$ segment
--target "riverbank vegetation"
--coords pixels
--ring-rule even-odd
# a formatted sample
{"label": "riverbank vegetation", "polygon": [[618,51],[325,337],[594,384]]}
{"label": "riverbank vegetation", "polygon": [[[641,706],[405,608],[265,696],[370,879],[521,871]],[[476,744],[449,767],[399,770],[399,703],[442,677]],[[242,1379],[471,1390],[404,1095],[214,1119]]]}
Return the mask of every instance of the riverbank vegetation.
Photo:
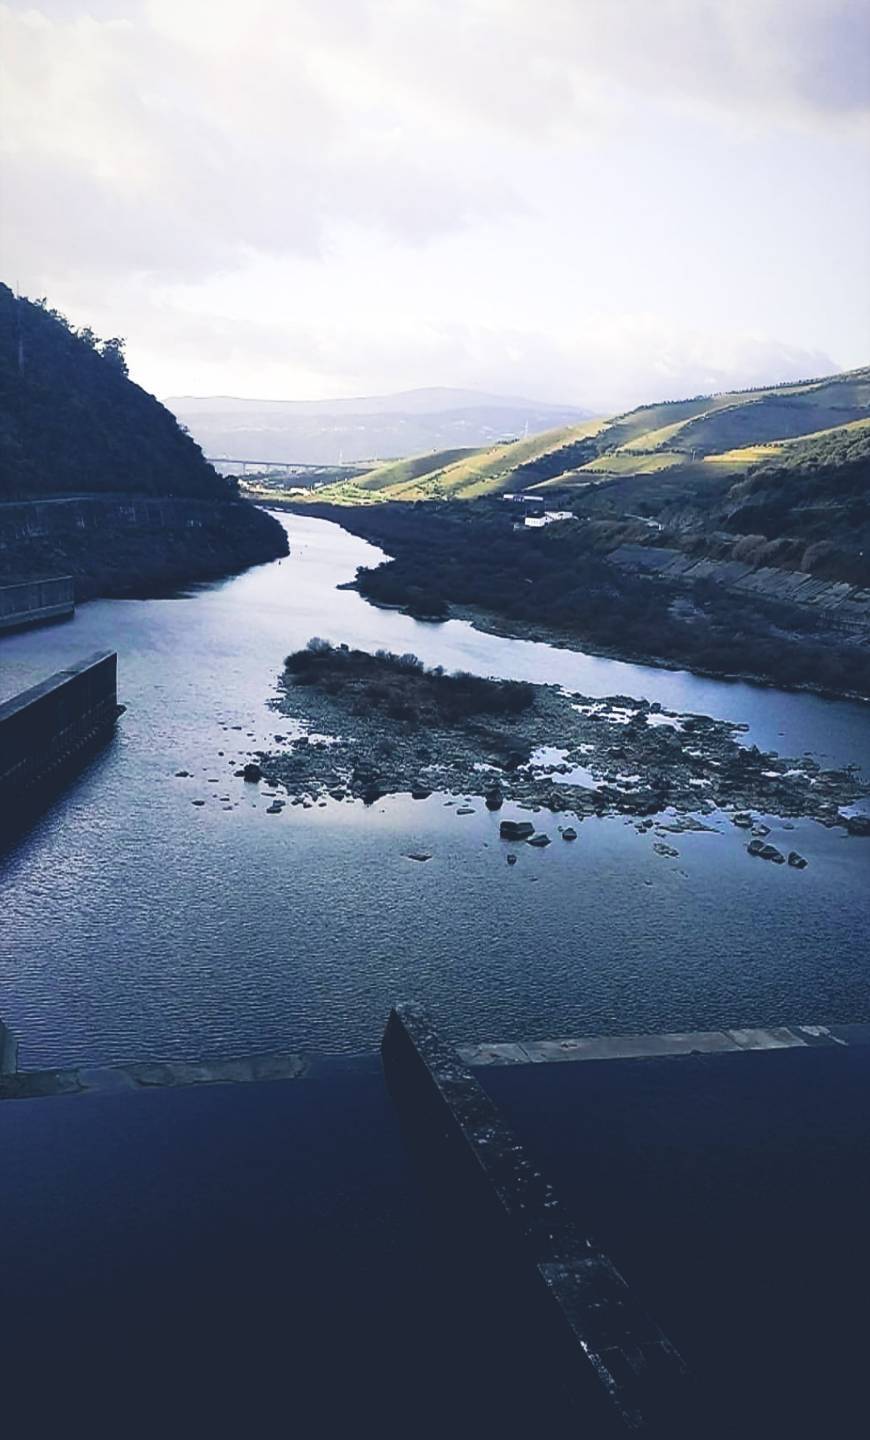
{"label": "riverbank vegetation", "polygon": [[446,673],[441,666],[429,669],[413,654],[396,655],[382,650],[373,655],[314,637],[303,650],[287,655],[284,672],[295,684],[317,686],[330,696],[340,696],[360,712],[372,707],[383,711],[392,719],[411,721],[424,727],[430,725],[448,726],[462,724],[468,717],[494,715],[510,717],[530,708],[534,698],[534,687],[525,683],[488,679],[464,672]]}
{"label": "riverbank vegetation", "polygon": [[[394,558],[378,567],[359,570],[357,584],[361,593],[376,603],[402,604],[415,588],[424,586],[436,601],[449,602],[455,614],[470,613],[486,626],[522,636],[571,644],[645,663],[667,663],[710,674],[758,677],[786,687],[805,686],[827,693],[870,695],[870,651],[865,647],[832,638],[826,613],[702,579],[686,584],[646,571],[634,562],[633,544],[639,549],[648,529],[642,520],[596,518],[515,531],[513,505],[492,501],[474,504],[386,505],[356,509],[318,507],[316,512],[387,550]],[[632,564],[615,563],[615,552],[632,557]]]}

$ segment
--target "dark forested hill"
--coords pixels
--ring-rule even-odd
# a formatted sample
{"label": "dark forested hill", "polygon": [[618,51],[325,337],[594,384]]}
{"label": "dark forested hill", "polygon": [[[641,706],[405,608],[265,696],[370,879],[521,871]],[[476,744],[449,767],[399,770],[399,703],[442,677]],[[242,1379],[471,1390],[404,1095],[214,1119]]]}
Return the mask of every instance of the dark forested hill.
{"label": "dark forested hill", "polygon": [[195,442],[180,428],[171,412],[128,378],[121,340],[100,341],[88,330],[74,332],[64,318],[43,303],[15,297],[8,287],[0,284],[0,493],[4,499],[53,493],[130,492],[141,494],[228,499],[232,488],[208,466]]}
{"label": "dark forested hill", "polygon": [[238,497],[235,483],[218,475],[169,411],[128,377],[121,339],[100,340],[88,329],[76,331],[44,302],[17,298],[8,287],[0,284],[0,583],[36,575],[73,574],[78,595],[137,593],[221,575],[287,552],[285,531],[274,519]]}

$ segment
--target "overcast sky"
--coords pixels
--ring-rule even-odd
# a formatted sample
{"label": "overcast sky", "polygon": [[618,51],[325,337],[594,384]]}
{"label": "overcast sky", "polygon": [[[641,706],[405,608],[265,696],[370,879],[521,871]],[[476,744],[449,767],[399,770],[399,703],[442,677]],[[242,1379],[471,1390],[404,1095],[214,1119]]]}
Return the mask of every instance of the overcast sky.
{"label": "overcast sky", "polygon": [[0,4],[0,211],[3,278],[104,334],[126,335],[132,376],[157,393],[316,398],[443,383],[602,407],[855,366],[870,358],[870,5],[860,0],[31,0]]}

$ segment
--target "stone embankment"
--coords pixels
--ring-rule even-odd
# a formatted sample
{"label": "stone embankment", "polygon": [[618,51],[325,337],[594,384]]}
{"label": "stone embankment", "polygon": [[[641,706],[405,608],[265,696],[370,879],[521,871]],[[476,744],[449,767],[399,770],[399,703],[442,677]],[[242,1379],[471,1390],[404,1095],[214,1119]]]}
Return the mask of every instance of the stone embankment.
{"label": "stone embankment", "polygon": [[847,638],[854,643],[864,645],[870,643],[870,591],[846,583],[819,578],[801,571],[752,566],[738,561],[691,557],[678,549],[625,543],[610,554],[610,561],[626,569],[640,570],[662,579],[691,586],[699,582],[711,583],[762,599],[795,605],[818,618],[840,641]]}
{"label": "stone embankment", "polygon": [[11,581],[28,581],[31,576],[62,573],[71,576],[77,600],[100,595],[140,595],[157,593],[194,581],[214,578],[287,554],[286,531],[272,516],[245,501],[202,500],[197,498],[97,494],[0,503],[0,572]]}

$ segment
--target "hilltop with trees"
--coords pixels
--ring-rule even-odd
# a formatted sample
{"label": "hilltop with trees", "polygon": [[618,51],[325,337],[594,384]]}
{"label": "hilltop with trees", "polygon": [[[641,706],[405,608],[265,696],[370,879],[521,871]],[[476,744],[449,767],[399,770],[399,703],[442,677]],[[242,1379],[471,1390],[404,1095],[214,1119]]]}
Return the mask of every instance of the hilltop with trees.
{"label": "hilltop with trees", "polygon": [[[0,502],[0,576],[10,581],[38,574],[73,573],[79,595],[121,593],[219,575],[286,552],[286,537],[279,523],[239,497],[236,483],[218,475],[168,410],[129,378],[122,337],[99,338],[88,326],[77,330],[44,300],[29,301],[0,284]],[[35,504],[39,504],[39,524],[31,523]],[[120,505],[120,497],[143,503]]]}

